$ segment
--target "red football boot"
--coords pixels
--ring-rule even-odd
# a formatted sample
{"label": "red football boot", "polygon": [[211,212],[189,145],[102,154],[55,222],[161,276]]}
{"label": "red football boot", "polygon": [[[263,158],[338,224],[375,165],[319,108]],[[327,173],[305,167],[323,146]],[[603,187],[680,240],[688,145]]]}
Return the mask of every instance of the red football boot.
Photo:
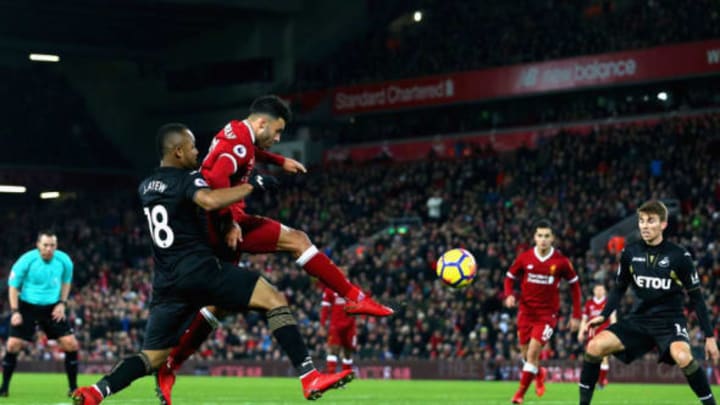
{"label": "red football boot", "polygon": [[96,405],[102,403],[103,397],[99,391],[96,388],[89,386],[79,388],[74,391],[71,397],[74,405]]}
{"label": "red football boot", "polygon": [[394,312],[394,310],[378,303],[368,296],[359,301],[351,301],[344,306],[344,311],[349,314],[354,315],[368,315],[382,317],[391,316]]}
{"label": "red football boot", "polygon": [[311,400],[319,399],[323,394],[325,392],[330,389],[340,388],[347,384],[355,377],[351,370],[345,370],[337,373],[327,374],[322,374],[315,369],[306,376],[301,379],[301,381],[303,388],[303,393],[306,399]]}
{"label": "red football boot", "polygon": [[511,401],[511,403],[516,404],[522,404],[524,400],[523,398],[523,394],[519,391],[515,393]]}
{"label": "red football boot", "polygon": [[173,371],[166,362],[158,370],[155,376],[156,378],[156,394],[162,405],[171,405],[171,394],[176,378],[174,371]]}
{"label": "red football boot", "polygon": [[537,374],[535,378],[535,392],[538,397],[542,397],[546,390],[545,384],[545,380],[547,372],[546,368],[540,367]]}

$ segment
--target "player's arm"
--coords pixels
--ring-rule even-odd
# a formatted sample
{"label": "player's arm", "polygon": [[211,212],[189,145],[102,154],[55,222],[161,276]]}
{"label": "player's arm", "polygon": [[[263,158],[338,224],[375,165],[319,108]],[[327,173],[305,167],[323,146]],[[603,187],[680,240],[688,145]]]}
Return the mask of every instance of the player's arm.
{"label": "player's arm", "polygon": [[510,308],[514,307],[516,302],[516,298],[514,294],[514,286],[516,281],[522,277],[522,271],[523,267],[519,256],[513,263],[510,268],[507,272],[504,281],[504,292],[505,300],[504,302],[505,306]]}
{"label": "player's arm", "polygon": [[616,283],[609,293],[607,302],[603,310],[599,316],[590,320],[590,326],[597,326],[603,323],[612,313],[616,311],[619,306],[621,300],[630,284],[631,277],[630,268],[630,255],[625,249],[621,254],[620,262],[616,276]]}
{"label": "player's arm", "polygon": [[231,184],[230,177],[237,171],[238,163],[235,157],[228,153],[221,153],[218,157],[209,170],[203,170],[203,176],[212,189],[228,188]]}
{"label": "player's arm", "polygon": [[331,295],[332,295],[328,289],[325,289],[323,293],[323,299],[322,297],[320,316],[320,325],[325,326],[329,316],[332,305],[332,299]]}
{"label": "player's arm", "polygon": [[610,315],[610,324],[615,324],[617,321],[617,311],[613,311]]}
{"label": "player's arm", "polygon": [[245,183],[234,187],[216,189],[212,190],[208,188],[203,188],[196,191],[192,199],[200,207],[207,211],[212,211],[227,207],[234,203],[242,200],[252,193],[254,187],[250,184]]}
{"label": "player's arm", "polygon": [[705,336],[705,351],[706,359],[711,359],[715,365],[720,359],[720,351],[719,351],[703,294],[701,290],[701,286],[700,279],[691,256],[689,252],[685,251],[679,261],[678,274],[683,284],[690,299],[691,304],[697,316],[701,328]]}
{"label": "player's arm", "polygon": [[304,165],[298,161],[294,159],[282,156],[282,155],[273,153],[260,148],[255,148],[255,153],[256,159],[262,162],[270,163],[283,168],[284,171],[291,173],[306,173],[307,171]]}
{"label": "player's arm", "polygon": [[573,307],[573,311],[570,323],[570,329],[573,331],[579,330],[580,322],[582,315],[582,310],[581,297],[582,293],[579,280],[579,277],[575,271],[570,261],[566,259],[566,266],[565,277],[570,286],[570,293]]}
{"label": "player's arm", "polygon": [[256,147],[255,150],[255,156],[258,161],[265,163],[270,163],[282,167],[285,162],[286,158],[284,156]]}
{"label": "player's arm", "polygon": [[22,287],[31,263],[30,252],[22,255],[12,266],[8,279],[8,297],[11,311],[17,311],[19,308],[19,300],[20,290]]}
{"label": "player's arm", "polygon": [[587,315],[583,314],[581,319],[580,321],[580,325],[578,331],[578,335],[577,337],[579,342],[583,342],[585,337],[585,333],[587,328],[587,323],[588,319]]}
{"label": "player's arm", "polygon": [[705,301],[701,288],[700,279],[689,252],[684,252],[678,266],[678,274],[683,284],[690,299],[690,303],[697,316],[701,328],[706,338],[710,337],[714,337],[713,328],[708,314],[708,310]]}

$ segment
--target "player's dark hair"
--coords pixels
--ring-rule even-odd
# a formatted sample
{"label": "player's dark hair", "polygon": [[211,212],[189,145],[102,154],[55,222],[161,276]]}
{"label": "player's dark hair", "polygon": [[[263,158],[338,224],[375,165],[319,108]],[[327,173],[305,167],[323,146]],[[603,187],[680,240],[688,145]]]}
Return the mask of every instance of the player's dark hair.
{"label": "player's dark hair", "polygon": [[56,236],[56,234],[54,230],[50,229],[43,229],[38,232],[38,233],[37,239],[39,240],[42,236],[46,236],[51,237]]}
{"label": "player's dark hair", "polygon": [[162,159],[170,150],[173,146],[171,141],[170,143],[170,138],[176,134],[180,134],[183,130],[188,130],[187,126],[181,123],[167,123],[160,127],[157,132],[156,141],[156,150],[160,159]]}
{"label": "player's dark hair", "polygon": [[292,118],[292,113],[288,104],[278,96],[274,95],[265,95],[257,98],[253,101],[250,107],[250,114],[266,114],[276,119],[283,118],[286,124],[289,124]]}
{"label": "player's dark hair", "polygon": [[551,222],[547,219],[540,219],[535,222],[533,228],[532,227],[533,231],[534,232],[541,228],[544,229],[549,229],[554,233],[553,231]]}
{"label": "player's dark hair", "polygon": [[650,215],[654,214],[658,216],[661,222],[666,222],[668,218],[668,209],[666,205],[662,202],[658,200],[649,200],[641,205],[637,210],[638,215],[642,213]]}

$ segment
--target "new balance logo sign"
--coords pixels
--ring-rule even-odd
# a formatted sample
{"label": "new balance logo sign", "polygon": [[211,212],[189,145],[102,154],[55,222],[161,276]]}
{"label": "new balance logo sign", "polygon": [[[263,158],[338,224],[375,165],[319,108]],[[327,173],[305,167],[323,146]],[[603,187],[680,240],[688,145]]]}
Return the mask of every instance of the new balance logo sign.
{"label": "new balance logo sign", "polygon": [[707,60],[708,64],[716,64],[720,63],[720,49],[711,49],[706,52],[707,56]]}
{"label": "new balance logo sign", "polygon": [[519,85],[521,87],[534,87],[537,85],[539,74],[539,69],[536,67],[531,67],[522,72],[520,76]]}
{"label": "new balance logo sign", "polygon": [[642,288],[647,288],[659,290],[670,290],[671,286],[672,279],[665,279],[654,277],[633,275],[634,280],[637,285]]}
{"label": "new balance logo sign", "polygon": [[257,175],[256,178],[256,183],[262,188],[264,188],[263,177],[259,175]]}

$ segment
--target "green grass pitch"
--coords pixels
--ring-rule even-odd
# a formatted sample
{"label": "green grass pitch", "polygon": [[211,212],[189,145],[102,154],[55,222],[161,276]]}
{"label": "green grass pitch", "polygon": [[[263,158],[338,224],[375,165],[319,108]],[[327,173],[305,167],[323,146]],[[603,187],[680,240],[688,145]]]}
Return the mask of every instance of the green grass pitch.
{"label": "green grass pitch", "polygon": [[[485,405],[508,404],[511,397],[517,387],[517,382],[356,380],[341,390],[332,390],[315,403],[322,405],[340,404],[344,405],[391,404],[395,405],[426,404],[450,405],[461,404]],[[173,405],[310,404],[302,397],[299,380],[286,378],[253,378],[180,376],[173,397]],[[653,385],[611,383],[605,390],[596,392],[593,404],[636,404],[669,405],[700,404],[687,385]],[[0,399],[0,405],[68,405],[72,402],[64,395],[67,389],[65,376],[61,374],[34,374],[18,372],[14,375],[9,397]],[[132,385],[122,392],[106,400],[102,404],[155,405],[159,403],[154,395],[154,380],[149,376]],[[526,397],[525,404],[552,405],[577,404],[577,385],[568,383],[548,383],[546,396],[539,400],[531,390]],[[80,375],[79,382],[83,385],[94,383],[100,376]]]}

